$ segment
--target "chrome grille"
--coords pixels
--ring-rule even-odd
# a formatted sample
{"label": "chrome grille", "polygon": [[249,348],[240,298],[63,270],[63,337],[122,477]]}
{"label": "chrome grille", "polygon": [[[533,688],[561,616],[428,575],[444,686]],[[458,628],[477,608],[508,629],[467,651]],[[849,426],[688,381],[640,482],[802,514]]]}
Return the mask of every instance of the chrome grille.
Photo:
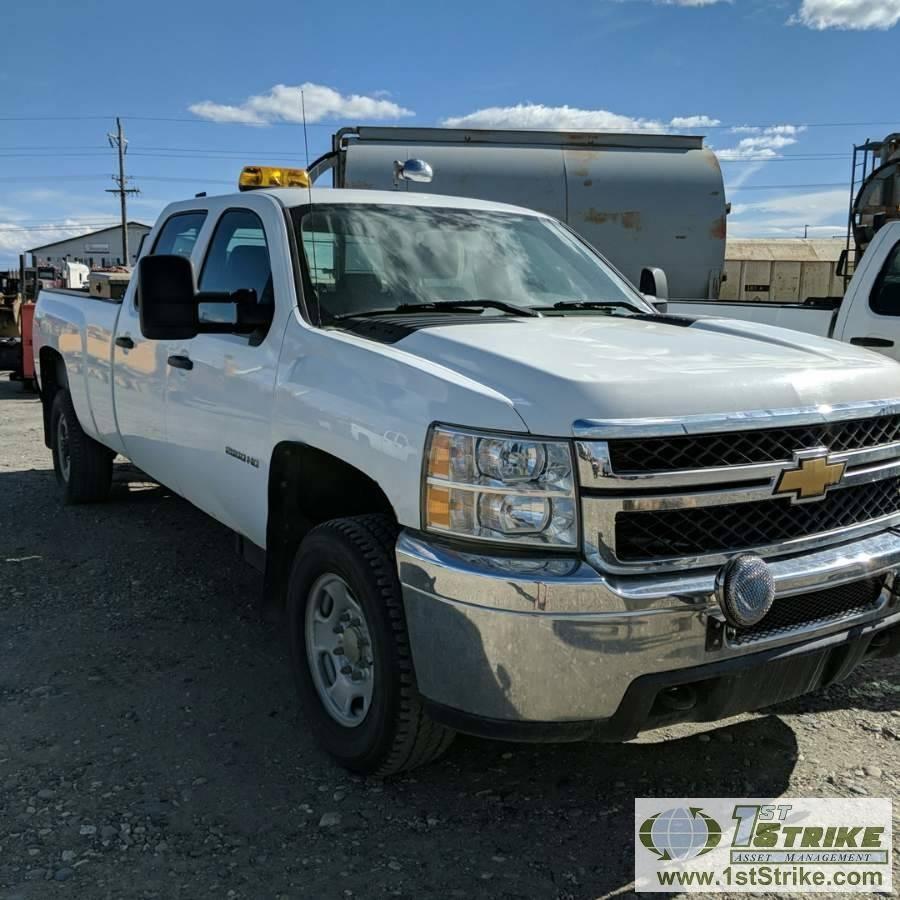
{"label": "chrome grille", "polygon": [[651,560],[658,557],[687,556],[691,557],[770,545],[854,525],[900,512],[900,480],[896,478],[830,492],[823,501],[812,504],[793,505],[788,498],[717,506],[618,513],[616,520],[616,551],[619,559],[625,561]]}
{"label": "chrome grille", "polygon": [[[737,552],[753,551],[767,558],[807,551],[900,525],[900,402],[890,402],[828,409],[739,413],[706,421],[693,417],[684,420],[598,421],[576,423],[576,432],[590,438],[576,442],[582,498],[585,555],[601,569],[620,573],[676,570],[720,565]],[[844,468],[839,483],[824,486],[824,497],[775,494],[782,476],[817,454]]]}
{"label": "chrome grille", "polygon": [[790,460],[796,451],[823,446],[837,452],[878,446],[900,440],[900,415],[886,415],[869,419],[718,434],[679,436],[610,441],[610,462],[618,474],[745,465]]}

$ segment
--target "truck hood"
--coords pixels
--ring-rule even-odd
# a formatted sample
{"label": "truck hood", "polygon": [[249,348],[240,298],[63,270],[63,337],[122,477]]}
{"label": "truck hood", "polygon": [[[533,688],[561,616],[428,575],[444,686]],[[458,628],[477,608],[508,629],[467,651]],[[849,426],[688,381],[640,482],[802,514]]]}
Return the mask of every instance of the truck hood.
{"label": "truck hood", "polygon": [[720,318],[568,316],[441,326],[421,329],[400,340],[395,346],[464,375],[507,396],[531,432],[544,435],[570,435],[575,420],[671,417],[900,398],[900,365],[883,356],[842,343],[775,327]]}

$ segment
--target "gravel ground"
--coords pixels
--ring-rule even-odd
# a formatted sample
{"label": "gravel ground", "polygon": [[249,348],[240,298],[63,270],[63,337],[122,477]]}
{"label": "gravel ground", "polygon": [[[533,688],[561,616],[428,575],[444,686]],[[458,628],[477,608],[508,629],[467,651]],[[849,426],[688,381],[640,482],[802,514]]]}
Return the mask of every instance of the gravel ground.
{"label": "gravel ground", "polygon": [[6,900],[42,898],[498,898],[594,898],[631,892],[634,796],[896,796],[900,779],[900,681],[896,660],[867,664],[840,687],[714,728],[686,727],[654,733],[628,745],[522,746],[459,738],[445,759],[408,777],[379,781],[351,777],[315,747],[295,704],[285,648],[276,625],[262,623],[254,610],[260,576],[235,557],[229,532],[159,486],[129,483],[135,472],[118,463],[115,496],[104,506],[64,508],[59,504],[48,451],[42,444],[39,402],[3,379],[0,391],[0,896]]}

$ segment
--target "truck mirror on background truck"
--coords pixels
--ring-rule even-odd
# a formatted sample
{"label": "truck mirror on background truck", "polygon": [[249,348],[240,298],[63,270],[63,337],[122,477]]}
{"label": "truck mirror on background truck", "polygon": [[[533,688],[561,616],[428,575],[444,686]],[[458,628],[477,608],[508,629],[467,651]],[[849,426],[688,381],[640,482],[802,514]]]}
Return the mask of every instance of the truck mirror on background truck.
{"label": "truck mirror on background truck", "polygon": [[409,159],[404,162],[398,160],[394,162],[394,186],[399,185],[400,181],[407,181],[419,183],[430,183],[433,178],[433,170],[430,164],[423,160],[419,159]]}
{"label": "truck mirror on background truck", "polygon": [[[258,304],[256,289],[240,289],[230,293],[198,292],[194,289],[193,266],[189,259],[181,256],[160,254],[141,258],[138,267],[140,302],[139,307],[141,332],[145,338],[159,340],[188,340],[202,333],[231,333],[250,334],[271,324],[275,307],[271,304]],[[229,307],[219,321],[200,321],[199,304],[221,304]]]}
{"label": "truck mirror on background truck", "polygon": [[641,272],[639,290],[661,313],[666,311],[668,296],[668,287],[666,274],[663,269],[654,267],[644,267]]}
{"label": "truck mirror on background truck", "polygon": [[849,272],[848,271],[847,265],[849,257],[848,249],[841,250],[836,266],[835,271],[836,276],[842,277]]}

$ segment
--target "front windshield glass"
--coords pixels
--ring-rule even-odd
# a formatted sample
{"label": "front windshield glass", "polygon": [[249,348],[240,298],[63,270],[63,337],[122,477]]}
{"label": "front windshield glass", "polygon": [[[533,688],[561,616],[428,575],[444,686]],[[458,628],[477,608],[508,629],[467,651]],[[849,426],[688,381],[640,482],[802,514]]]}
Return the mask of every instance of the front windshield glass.
{"label": "front windshield glass", "polygon": [[451,301],[492,300],[528,308],[551,308],[558,303],[609,303],[621,309],[630,306],[643,313],[654,310],[596,255],[558,223],[542,217],[499,212],[433,207],[335,204],[320,205],[302,215],[299,228],[309,276],[317,295],[324,320],[405,306]]}

